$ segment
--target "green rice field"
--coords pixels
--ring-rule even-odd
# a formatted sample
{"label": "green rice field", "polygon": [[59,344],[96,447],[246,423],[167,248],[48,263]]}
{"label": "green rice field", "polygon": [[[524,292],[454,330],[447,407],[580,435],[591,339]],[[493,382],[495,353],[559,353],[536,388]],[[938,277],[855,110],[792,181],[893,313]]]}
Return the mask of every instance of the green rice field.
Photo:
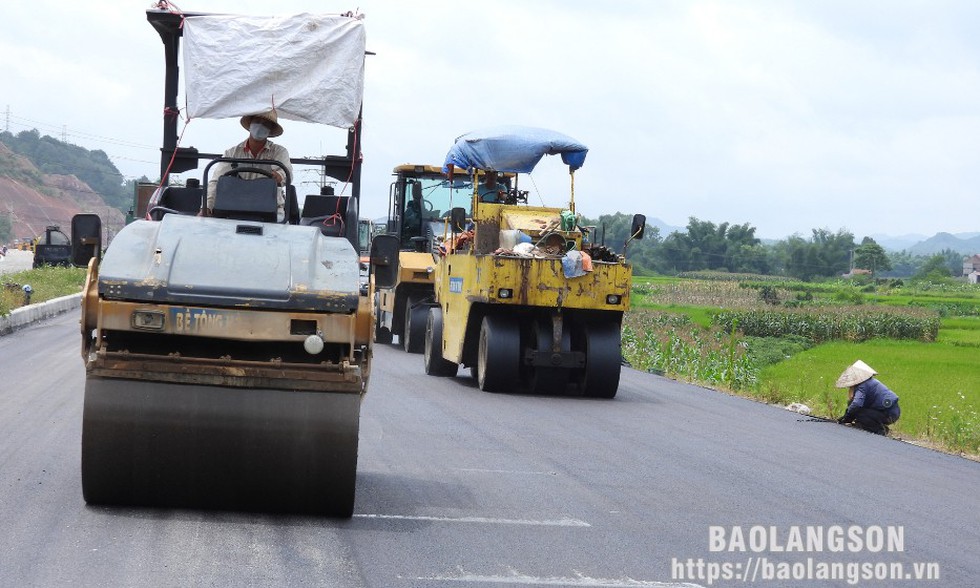
{"label": "green rice field", "polygon": [[[927,443],[951,451],[980,457],[980,288],[965,285],[858,288],[846,283],[777,283],[726,281],[720,275],[710,279],[640,278],[634,284],[633,308],[624,321],[624,355],[634,366],[781,405],[800,402],[810,406],[816,416],[837,417],[844,413],[848,391],[833,387],[838,375],[855,360],[862,359],[879,372],[879,379],[899,395],[902,417],[892,428],[893,436]],[[853,329],[817,338],[813,327],[836,315],[841,324],[857,326]],[[783,317],[771,334],[748,322],[750,318]],[[688,328],[669,317],[686,317]],[[885,338],[898,331],[903,339]],[[763,299],[762,290],[778,301]],[[743,333],[741,327],[751,328],[752,333]]]}

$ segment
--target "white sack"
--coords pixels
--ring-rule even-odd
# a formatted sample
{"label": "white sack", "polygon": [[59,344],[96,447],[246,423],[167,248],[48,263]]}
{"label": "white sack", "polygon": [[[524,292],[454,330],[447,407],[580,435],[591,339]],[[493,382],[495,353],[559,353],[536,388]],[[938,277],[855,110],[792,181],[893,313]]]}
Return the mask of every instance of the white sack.
{"label": "white sack", "polygon": [[275,108],[280,118],[348,128],[354,124],[360,108],[363,94],[365,33],[362,20],[338,15],[317,15],[305,13],[290,16],[268,17],[221,15],[187,17],[183,24],[185,85],[188,117],[217,119],[254,114]]}

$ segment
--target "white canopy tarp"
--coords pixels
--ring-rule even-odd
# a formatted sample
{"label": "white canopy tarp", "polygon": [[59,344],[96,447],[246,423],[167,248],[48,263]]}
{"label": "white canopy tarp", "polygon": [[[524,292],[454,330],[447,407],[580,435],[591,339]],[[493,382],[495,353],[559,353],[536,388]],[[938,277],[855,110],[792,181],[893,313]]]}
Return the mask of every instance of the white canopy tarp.
{"label": "white canopy tarp", "polygon": [[364,81],[365,33],[362,20],[354,16],[302,14],[272,17],[217,15],[187,17],[183,24],[185,86],[188,116],[215,119],[244,116],[275,109],[280,118],[350,128],[356,120],[361,106]]}

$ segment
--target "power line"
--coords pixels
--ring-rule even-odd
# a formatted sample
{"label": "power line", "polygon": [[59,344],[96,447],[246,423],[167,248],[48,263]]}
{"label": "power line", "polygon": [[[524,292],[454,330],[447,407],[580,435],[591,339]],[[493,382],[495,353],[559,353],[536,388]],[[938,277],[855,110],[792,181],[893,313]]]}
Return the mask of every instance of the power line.
{"label": "power line", "polygon": [[158,147],[94,134],[72,129],[69,131],[68,125],[62,125],[60,129],[53,123],[12,115],[8,107],[6,112],[8,132],[9,132],[9,123],[11,119],[17,124],[22,127],[40,129],[62,134],[65,137],[79,137],[105,143],[156,151]]}

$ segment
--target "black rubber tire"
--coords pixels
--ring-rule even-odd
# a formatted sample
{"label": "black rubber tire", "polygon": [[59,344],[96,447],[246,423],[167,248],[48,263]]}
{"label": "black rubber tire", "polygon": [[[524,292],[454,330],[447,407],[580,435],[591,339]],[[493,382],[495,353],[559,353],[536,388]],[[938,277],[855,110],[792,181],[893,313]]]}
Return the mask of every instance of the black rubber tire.
{"label": "black rubber tire", "polygon": [[380,344],[391,344],[393,339],[393,335],[390,329],[382,325],[383,312],[380,308],[379,294],[375,292],[375,301],[374,305],[375,317],[374,342]]}
{"label": "black rubber tire", "polygon": [[426,374],[434,376],[447,377],[456,375],[458,371],[458,364],[444,359],[442,353],[442,329],[443,325],[441,307],[431,307],[428,313],[426,327],[424,350],[424,365]]}
{"label": "black rubber tire", "polygon": [[404,326],[401,339],[404,350],[408,353],[423,353],[424,349],[424,341],[426,325],[426,316],[427,306],[418,305],[418,299],[410,298],[406,301],[404,317]]}
{"label": "black rubber tire", "polygon": [[379,344],[391,344],[393,340],[393,336],[391,332],[388,328],[384,327],[376,327],[375,334],[375,342]]}
{"label": "black rubber tire", "polygon": [[520,382],[520,332],[518,323],[510,317],[487,315],[482,321],[479,339],[477,365],[477,380],[480,390],[498,392],[516,389]]}
{"label": "black rubber tire", "polygon": [[618,389],[621,369],[621,334],[619,325],[613,321],[604,323],[589,323],[584,326],[580,343],[586,356],[586,365],[582,371],[579,383],[584,395],[589,397],[610,399],[615,397]]}

